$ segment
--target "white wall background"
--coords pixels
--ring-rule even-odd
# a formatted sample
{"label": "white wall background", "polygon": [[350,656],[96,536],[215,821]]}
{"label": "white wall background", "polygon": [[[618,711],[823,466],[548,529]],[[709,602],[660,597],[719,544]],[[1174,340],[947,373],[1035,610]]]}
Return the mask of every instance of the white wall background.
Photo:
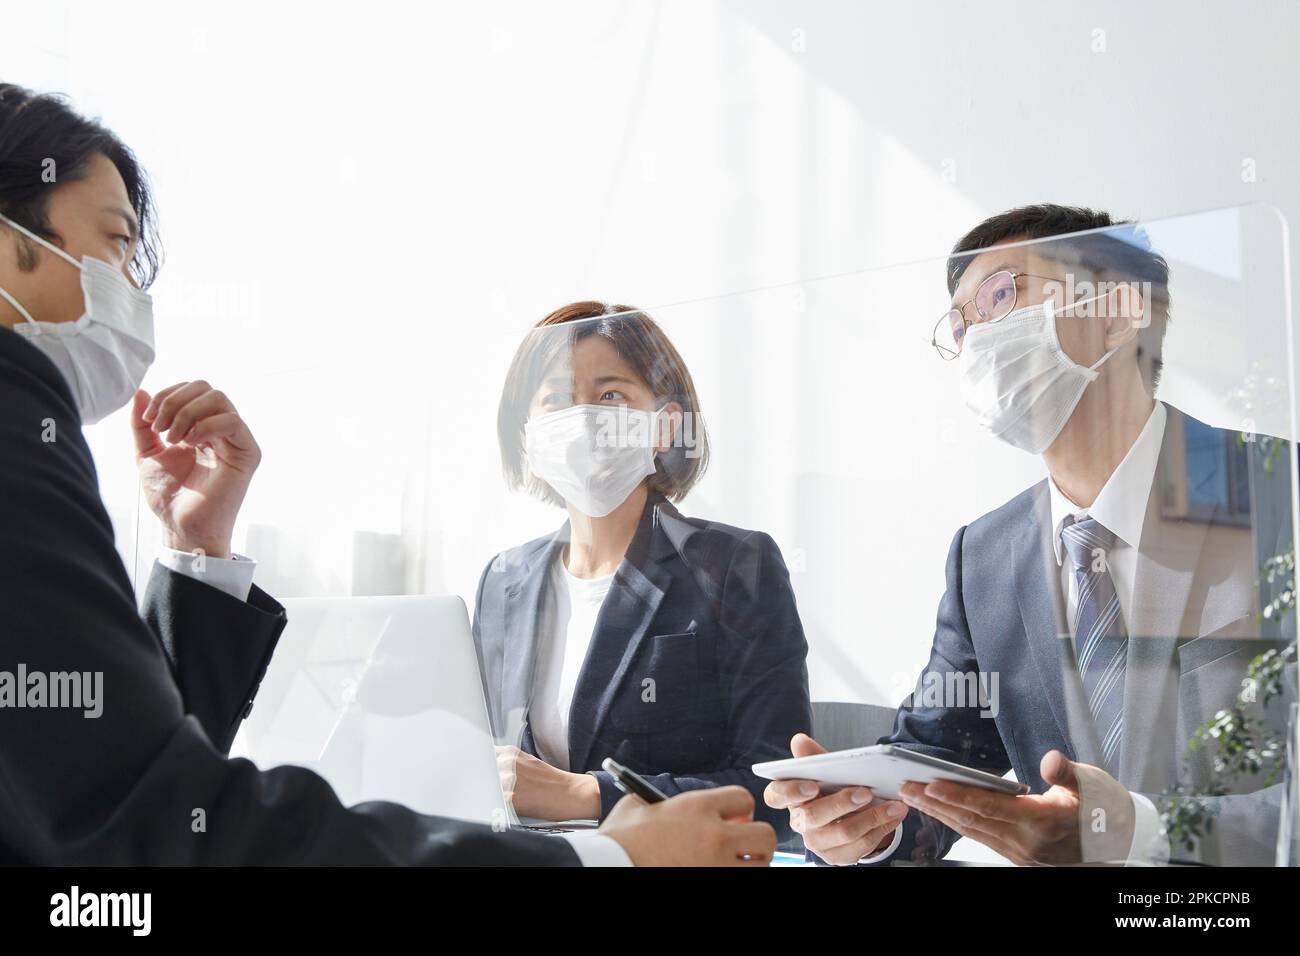
{"label": "white wall background", "polygon": [[[202,376],[231,392],[268,453],[247,510],[245,547],[265,560],[258,579],[285,592],[349,593],[368,572],[353,531],[402,536],[404,587],[466,594],[491,553],[552,526],[556,515],[499,495],[492,422],[504,367],[521,331],[558,304],[587,296],[653,306],[941,255],[977,219],[1012,205],[1044,200],[1100,206],[1126,217],[1153,218],[1259,200],[1300,218],[1295,52],[1300,6],[1288,3],[1098,3],[594,2],[416,4],[44,2],[0,2],[0,79],[67,93],[132,143],[152,173],[160,202],[169,263],[155,289],[161,358],[146,387]],[[788,552],[806,551],[799,598],[813,638],[813,697],[893,703],[927,656],[946,547],[955,529],[1040,477],[1036,463],[972,433],[949,369],[861,341],[820,343],[809,358],[838,356],[836,396],[863,384],[849,426],[867,430],[849,471],[810,467],[820,483],[767,502],[744,484],[743,443],[721,427],[760,382],[768,401],[791,382],[789,350],[802,340],[795,324],[737,344],[734,367],[698,374],[721,446],[735,449],[685,510],[773,531]],[[885,509],[900,480],[925,471],[904,453],[939,438],[962,475],[918,490],[907,523],[870,541],[877,553],[902,552],[878,571],[855,572],[854,547],[807,551],[792,513],[816,495],[878,495]],[[120,416],[92,430],[106,496],[130,552],[136,508],[129,436]],[[789,456],[814,455],[790,436]]]}

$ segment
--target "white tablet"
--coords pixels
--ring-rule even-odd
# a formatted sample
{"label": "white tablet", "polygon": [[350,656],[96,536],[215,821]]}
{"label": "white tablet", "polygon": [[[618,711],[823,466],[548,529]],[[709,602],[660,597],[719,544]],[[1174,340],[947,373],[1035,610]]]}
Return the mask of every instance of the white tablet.
{"label": "white tablet", "polygon": [[925,784],[945,779],[1014,795],[1029,793],[1026,785],[938,758],[887,744],[882,744],[809,756],[753,764],[752,772],[768,780],[807,779],[822,783],[824,793],[854,786],[870,787],[877,796],[887,799],[899,799],[901,784],[909,781]]}

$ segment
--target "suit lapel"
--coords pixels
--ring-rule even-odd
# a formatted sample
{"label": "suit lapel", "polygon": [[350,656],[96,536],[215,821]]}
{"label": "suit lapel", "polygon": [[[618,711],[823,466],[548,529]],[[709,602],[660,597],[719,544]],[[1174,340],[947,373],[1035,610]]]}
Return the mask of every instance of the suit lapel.
{"label": "suit lapel", "polygon": [[1129,789],[1148,793],[1164,788],[1175,769],[1173,739],[1177,719],[1176,652],[1182,640],[1200,636],[1200,609],[1188,607],[1209,526],[1207,521],[1177,521],[1162,519],[1159,503],[1160,472],[1176,412],[1171,408],[1159,467],[1152,484],[1135,571],[1133,593],[1127,620],[1129,639],[1124,695],[1124,722],[1120,761],[1120,781]]}
{"label": "suit lapel", "polygon": [[535,671],[538,654],[538,633],[552,564],[570,537],[567,521],[544,546],[534,551],[524,562],[516,580],[505,589],[505,640],[501,693],[503,726],[511,726],[510,712],[518,712],[522,721],[526,722],[535,680]]}
{"label": "suit lapel", "polygon": [[585,768],[614,703],[615,694],[620,693],[629,668],[672,581],[671,574],[660,563],[675,552],[660,526],[660,508],[665,506],[662,498],[651,494],[629,549],[615,574],[610,590],[600,610],[590,646],[575,688],[569,727],[570,768]]}

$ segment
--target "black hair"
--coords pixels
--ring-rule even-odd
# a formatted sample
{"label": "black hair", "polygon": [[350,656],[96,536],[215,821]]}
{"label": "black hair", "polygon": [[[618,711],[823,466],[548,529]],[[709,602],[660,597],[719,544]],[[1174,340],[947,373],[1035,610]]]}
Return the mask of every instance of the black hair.
{"label": "black hair", "polygon": [[[101,153],[114,164],[124,183],[131,207],[140,224],[140,234],[129,270],[142,288],[149,288],[161,267],[162,253],[156,227],[155,209],[147,175],[131,150],[111,131],[96,121],[79,115],[61,95],[37,93],[14,84],[0,83],[0,213],[51,242],[61,238],[51,230],[47,217],[49,197],[58,184],[84,177],[91,159]],[[54,169],[56,181],[49,181],[49,170]],[[32,268],[20,259],[20,267]]]}

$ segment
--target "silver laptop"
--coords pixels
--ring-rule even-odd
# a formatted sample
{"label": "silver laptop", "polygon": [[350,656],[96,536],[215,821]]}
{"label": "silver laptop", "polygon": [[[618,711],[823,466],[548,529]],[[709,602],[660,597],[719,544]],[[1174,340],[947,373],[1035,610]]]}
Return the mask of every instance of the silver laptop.
{"label": "silver laptop", "polygon": [[[253,708],[235,740],[231,755],[248,757],[262,768],[288,763],[307,767],[325,777],[347,806],[369,800],[396,801],[420,812],[491,824],[499,830],[519,824],[503,797],[478,663],[465,604],[459,597],[401,597],[285,599],[289,623],[277,646]],[[536,829],[568,830],[568,824],[554,824]]]}

